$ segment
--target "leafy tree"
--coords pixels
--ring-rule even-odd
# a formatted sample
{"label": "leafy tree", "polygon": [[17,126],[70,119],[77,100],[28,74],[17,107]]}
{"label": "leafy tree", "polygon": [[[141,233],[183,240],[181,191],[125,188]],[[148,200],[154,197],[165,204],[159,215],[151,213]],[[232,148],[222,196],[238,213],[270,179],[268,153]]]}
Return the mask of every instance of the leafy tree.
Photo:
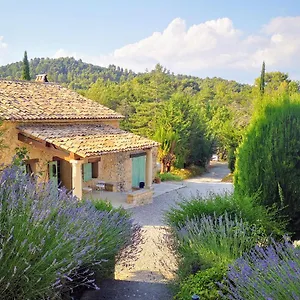
{"label": "leafy tree", "polygon": [[24,54],[23,62],[22,73],[22,80],[25,80],[30,81],[31,79],[30,74],[29,61],[28,63],[27,51],[25,51]]}
{"label": "leafy tree", "polygon": [[179,167],[183,167],[184,163],[185,163],[189,153],[188,143],[191,131],[190,132],[191,120],[189,115],[191,108],[190,103],[190,99],[186,95],[180,94],[173,94],[170,100],[166,101],[164,106],[161,112],[157,117],[157,128],[164,127],[175,133],[177,137],[176,147],[174,148],[174,152],[176,160],[176,165]]}
{"label": "leafy tree", "polygon": [[218,81],[209,88],[200,91],[196,96],[202,111],[202,117],[207,125],[208,134],[215,140],[216,152],[218,152],[221,158],[225,159],[227,156],[229,151],[234,151],[241,141],[243,133],[249,121],[252,111],[252,90],[247,86],[236,87],[234,83],[229,84],[222,81]]}
{"label": "leafy tree", "polygon": [[[257,77],[255,81],[255,87],[259,87],[259,91],[262,96],[262,94],[273,95],[278,95],[286,93],[286,92],[295,93],[299,92],[299,83],[295,82],[296,81],[291,81],[287,73],[285,73],[277,71],[278,72],[270,72],[264,73],[264,76],[261,75],[258,79]],[[262,83],[262,77],[264,77],[264,83]],[[264,93],[261,92],[264,85],[263,92]]]}
{"label": "leafy tree", "polygon": [[[205,135],[205,127],[200,117],[200,112],[198,112],[193,104],[193,99],[189,96],[180,93],[176,93],[171,96],[170,100],[166,101],[160,113],[156,117],[156,127],[157,131],[153,138],[162,143],[162,147],[165,147],[164,141],[167,145],[173,145],[167,149],[171,149],[171,155],[168,156],[169,160],[168,163],[169,167],[173,164],[177,167],[183,168],[185,165],[194,163],[204,165],[210,156],[210,147],[208,146],[207,139]],[[165,141],[162,138],[168,139]]]}

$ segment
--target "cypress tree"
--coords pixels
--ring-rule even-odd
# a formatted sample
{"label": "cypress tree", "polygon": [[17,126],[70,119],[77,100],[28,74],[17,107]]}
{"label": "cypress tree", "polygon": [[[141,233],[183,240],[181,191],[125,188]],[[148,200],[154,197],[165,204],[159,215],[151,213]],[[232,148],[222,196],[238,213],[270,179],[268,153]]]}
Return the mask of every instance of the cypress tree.
{"label": "cypress tree", "polygon": [[30,76],[29,61],[28,63],[27,51],[24,52],[23,65],[22,76],[22,80],[29,80],[27,81],[31,80]]}
{"label": "cypress tree", "polygon": [[261,73],[260,82],[260,94],[263,95],[264,95],[265,83],[265,62],[263,61]]}
{"label": "cypress tree", "polygon": [[300,232],[300,154],[300,99],[299,95],[291,96],[284,95],[277,98],[267,98],[265,105],[252,121],[237,152],[237,160],[234,178],[235,192],[241,195],[254,196],[258,194],[256,201],[271,208],[274,204],[281,208],[280,213],[290,218],[290,228],[291,232]]}

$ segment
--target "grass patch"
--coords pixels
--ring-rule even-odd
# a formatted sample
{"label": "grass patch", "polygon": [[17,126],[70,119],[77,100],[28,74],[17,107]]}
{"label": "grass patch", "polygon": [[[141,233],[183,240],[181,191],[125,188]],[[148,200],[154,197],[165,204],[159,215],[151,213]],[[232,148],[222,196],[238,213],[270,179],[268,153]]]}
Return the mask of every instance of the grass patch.
{"label": "grass patch", "polygon": [[230,173],[224,177],[221,181],[222,182],[226,182],[233,183],[233,173]]}
{"label": "grass patch", "polygon": [[159,172],[157,176],[162,180],[160,181],[180,181],[198,176],[202,175],[205,172],[205,168],[198,166],[192,165],[185,169],[179,169],[173,168],[171,171],[171,172],[160,174]]}
{"label": "grass patch", "polygon": [[202,175],[205,171],[205,168],[203,167],[192,165],[185,169],[174,169],[172,170],[172,174],[180,176],[182,179],[182,180],[191,178]]}
{"label": "grass patch", "polygon": [[161,173],[163,174],[158,174],[158,176],[161,180],[162,181],[181,181],[182,179],[181,177],[172,173]]}

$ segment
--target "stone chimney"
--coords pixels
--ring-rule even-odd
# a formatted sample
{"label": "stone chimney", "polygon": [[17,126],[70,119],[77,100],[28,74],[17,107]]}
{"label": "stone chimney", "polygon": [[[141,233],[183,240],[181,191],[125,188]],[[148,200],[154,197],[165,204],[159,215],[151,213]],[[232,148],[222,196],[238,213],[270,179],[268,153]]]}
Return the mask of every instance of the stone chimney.
{"label": "stone chimney", "polygon": [[34,81],[41,82],[48,82],[47,75],[48,74],[40,74],[36,76],[36,80]]}

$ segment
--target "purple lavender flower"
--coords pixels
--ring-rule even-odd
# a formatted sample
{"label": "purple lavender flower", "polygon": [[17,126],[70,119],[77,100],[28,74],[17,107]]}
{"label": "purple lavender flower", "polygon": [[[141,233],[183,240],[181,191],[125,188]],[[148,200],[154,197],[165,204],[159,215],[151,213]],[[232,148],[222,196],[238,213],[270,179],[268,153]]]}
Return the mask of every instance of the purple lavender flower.
{"label": "purple lavender flower", "polygon": [[94,268],[104,268],[107,263],[113,261],[119,254],[121,250],[132,243],[132,238],[139,229],[130,219],[113,212],[98,212],[91,202],[80,202],[63,188],[58,192],[53,193],[53,187],[49,184],[39,184],[29,176],[25,175],[17,166],[12,166],[3,170],[0,180],[0,295],[5,294],[5,299],[9,300],[16,299],[41,299],[59,294],[63,291],[70,290],[82,285],[95,288],[94,277]]}
{"label": "purple lavender flower", "polygon": [[223,283],[219,285],[221,291],[220,295],[225,299],[283,299],[300,300],[300,290],[299,286],[300,278],[300,259],[299,252],[286,238],[284,243],[275,243],[273,240],[271,245],[267,247],[261,247],[257,246],[248,253],[244,254],[243,257],[237,260],[230,266],[226,277]]}

